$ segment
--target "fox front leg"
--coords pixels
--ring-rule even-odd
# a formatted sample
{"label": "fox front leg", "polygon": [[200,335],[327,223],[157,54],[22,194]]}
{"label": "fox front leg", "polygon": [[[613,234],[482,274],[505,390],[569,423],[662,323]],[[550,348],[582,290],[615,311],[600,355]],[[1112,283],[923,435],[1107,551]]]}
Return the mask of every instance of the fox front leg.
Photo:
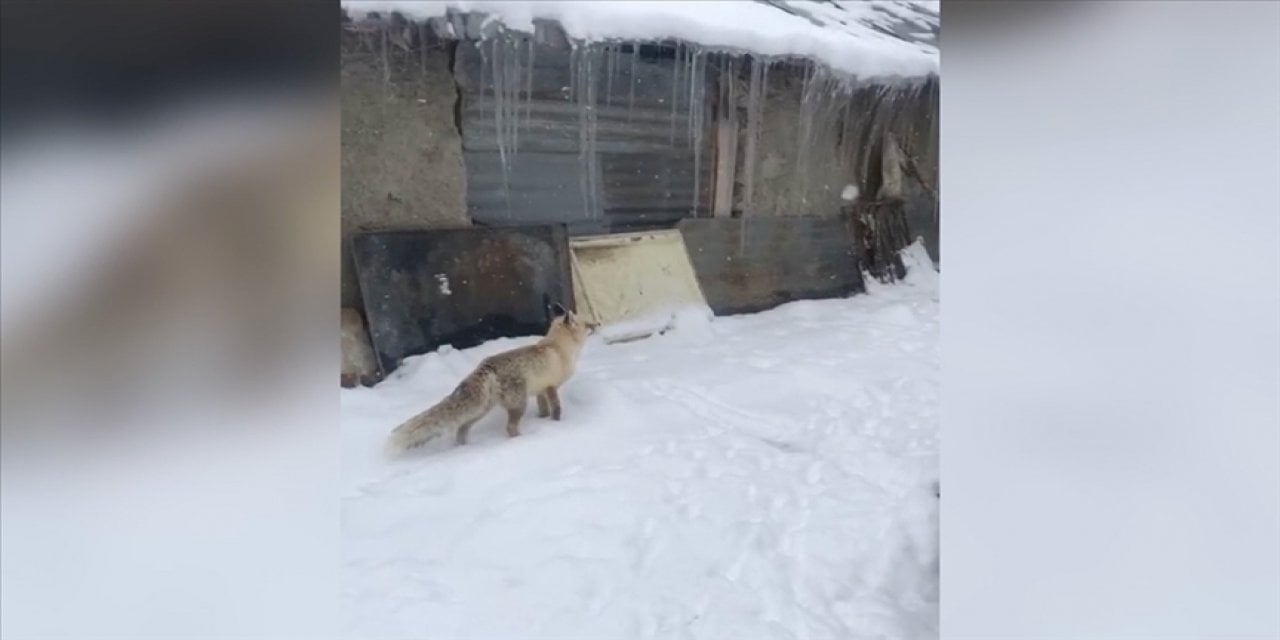
{"label": "fox front leg", "polygon": [[557,421],[561,420],[561,404],[558,395],[558,390],[554,387],[549,387],[545,393],[548,403],[550,406],[552,419]]}
{"label": "fox front leg", "polygon": [[538,394],[536,397],[538,409],[538,418],[548,418],[551,414],[550,403],[545,392]]}

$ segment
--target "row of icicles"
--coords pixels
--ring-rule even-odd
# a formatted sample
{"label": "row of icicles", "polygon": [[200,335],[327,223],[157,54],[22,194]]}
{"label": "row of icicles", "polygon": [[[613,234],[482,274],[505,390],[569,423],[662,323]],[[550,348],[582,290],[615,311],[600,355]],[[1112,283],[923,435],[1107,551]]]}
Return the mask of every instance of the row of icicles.
{"label": "row of icicles", "polygon": [[[709,206],[702,194],[704,163],[711,150],[707,148],[709,114],[708,88],[717,89],[719,103],[739,108],[738,121],[746,120],[737,146],[741,159],[737,180],[742,211],[753,212],[766,107],[779,108],[769,101],[771,74],[792,77],[791,69],[799,69],[800,93],[794,132],[796,150],[792,167],[799,194],[807,193],[812,172],[808,150],[834,132],[850,157],[868,141],[867,132],[883,131],[892,115],[891,103],[910,98],[921,86],[876,86],[867,106],[855,113],[855,92],[860,86],[820,65],[729,54],[679,44],[675,46],[674,60],[666,74],[670,76],[670,93],[636,89],[642,78],[662,75],[653,62],[642,60],[638,46],[613,43],[573,43],[569,51],[568,84],[562,91],[565,101],[576,107],[578,124],[577,147],[581,167],[579,184],[585,216],[597,220],[602,214],[600,164],[597,160],[601,117],[615,126],[633,121],[638,103],[651,114],[658,109],[669,109],[669,144],[672,149],[689,149],[692,153],[693,191],[689,207],[691,216],[705,215]],[[492,115],[505,192],[510,179],[511,163],[520,150],[520,129],[536,125],[533,102],[534,76],[540,47],[532,38],[508,33],[476,44],[481,61],[481,83],[493,96]],[[539,73],[555,73],[543,67]],[[625,103],[625,116],[619,112]]]}

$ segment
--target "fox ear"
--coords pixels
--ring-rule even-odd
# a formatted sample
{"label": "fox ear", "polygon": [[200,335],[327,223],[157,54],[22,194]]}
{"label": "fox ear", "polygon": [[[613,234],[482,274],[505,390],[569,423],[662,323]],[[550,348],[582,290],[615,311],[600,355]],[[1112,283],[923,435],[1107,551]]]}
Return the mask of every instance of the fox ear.
{"label": "fox ear", "polygon": [[551,307],[554,316],[558,317],[567,315],[567,310],[559,303],[554,303]]}

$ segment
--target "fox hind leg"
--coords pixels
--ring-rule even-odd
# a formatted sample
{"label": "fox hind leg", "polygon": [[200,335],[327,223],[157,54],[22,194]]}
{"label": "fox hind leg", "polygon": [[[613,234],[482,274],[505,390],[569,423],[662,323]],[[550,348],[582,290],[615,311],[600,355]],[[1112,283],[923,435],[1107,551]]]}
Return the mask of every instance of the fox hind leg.
{"label": "fox hind leg", "polygon": [[465,422],[459,426],[456,433],[456,444],[460,446],[465,445],[469,430],[478,420],[478,418]]}
{"label": "fox hind leg", "polygon": [[507,434],[511,437],[519,436],[519,423],[525,412],[529,393],[523,383],[504,391],[501,397],[502,404],[508,413]]}

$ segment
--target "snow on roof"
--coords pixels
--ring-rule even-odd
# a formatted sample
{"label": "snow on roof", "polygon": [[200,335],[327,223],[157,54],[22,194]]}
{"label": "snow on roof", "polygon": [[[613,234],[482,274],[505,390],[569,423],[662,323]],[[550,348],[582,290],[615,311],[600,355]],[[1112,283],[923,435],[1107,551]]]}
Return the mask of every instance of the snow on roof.
{"label": "snow on roof", "polygon": [[481,13],[508,29],[533,33],[535,19],[558,21],[569,37],[581,41],[678,39],[712,49],[738,50],[766,56],[798,56],[818,60],[835,70],[860,78],[925,76],[938,73],[939,2],[915,0],[877,1],[837,0],[810,1],[792,0],[722,0],[712,1],[624,0],[594,1],[572,0],[503,1],[425,0],[342,0],[342,5],[355,20],[373,12],[386,13],[397,12],[413,20],[443,18],[448,12]]}

